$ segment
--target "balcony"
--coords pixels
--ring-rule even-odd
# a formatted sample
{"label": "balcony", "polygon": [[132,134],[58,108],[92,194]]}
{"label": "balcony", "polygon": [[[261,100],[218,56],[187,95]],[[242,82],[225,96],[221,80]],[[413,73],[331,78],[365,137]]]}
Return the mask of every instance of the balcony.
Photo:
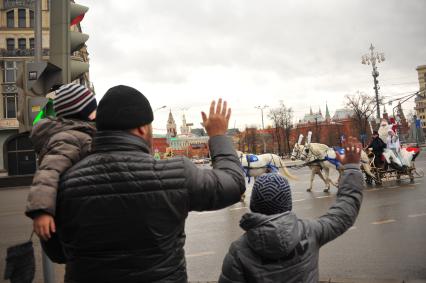
{"label": "balcony", "polygon": [[[34,56],[34,49],[13,49],[15,50],[0,49],[0,57],[29,57]],[[42,54],[44,56],[48,56],[49,54],[49,49],[43,49]]]}
{"label": "balcony", "polygon": [[9,119],[5,118],[7,119],[0,119],[0,130],[11,129],[15,129],[19,128],[19,123],[17,119]]}
{"label": "balcony", "polygon": [[34,0],[4,0],[3,7],[4,5],[4,10],[6,10],[14,8],[26,8],[33,9],[34,5]]}

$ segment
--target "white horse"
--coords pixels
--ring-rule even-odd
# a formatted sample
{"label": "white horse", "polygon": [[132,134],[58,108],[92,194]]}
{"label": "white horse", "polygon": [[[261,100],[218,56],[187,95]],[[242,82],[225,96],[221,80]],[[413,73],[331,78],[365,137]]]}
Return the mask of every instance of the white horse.
{"label": "white horse", "polygon": [[240,151],[237,151],[237,154],[244,169],[246,176],[249,177],[249,182],[251,177],[255,178],[265,173],[276,171],[283,176],[294,180],[297,178],[291,174],[283,163],[281,158],[275,154],[262,154],[260,155],[246,154]]}
{"label": "white horse", "polygon": [[[330,185],[337,187],[337,184],[329,177],[330,169],[335,169],[335,166],[329,162],[322,159],[315,158],[315,157],[309,154],[309,149],[304,145],[296,143],[292,151],[291,160],[301,159],[301,160],[306,161],[307,165],[311,171],[310,185],[307,191],[310,192],[313,186],[313,180],[317,174],[324,182],[326,186],[323,192],[328,192],[330,189]],[[302,158],[302,154],[306,154],[306,156]],[[316,144],[313,145],[316,147]],[[308,152],[305,152],[306,149]]]}
{"label": "white horse", "polygon": [[[308,133],[308,142],[304,145],[300,145],[304,135],[299,135],[299,140],[294,147],[291,158],[292,160],[299,159],[306,161],[311,171],[311,179],[310,185],[307,191],[312,191],[313,182],[315,175],[319,175],[326,185],[324,192],[328,192],[331,184],[336,187],[341,175],[343,169],[336,160],[336,154],[334,150],[326,145],[317,143],[310,143],[310,139],[311,133]],[[363,151],[361,153],[361,166],[368,176],[375,179],[374,175],[371,171],[370,161],[367,154]],[[337,182],[333,182],[329,177],[330,171],[336,170],[339,174],[339,178]],[[321,171],[324,171],[324,177]]]}

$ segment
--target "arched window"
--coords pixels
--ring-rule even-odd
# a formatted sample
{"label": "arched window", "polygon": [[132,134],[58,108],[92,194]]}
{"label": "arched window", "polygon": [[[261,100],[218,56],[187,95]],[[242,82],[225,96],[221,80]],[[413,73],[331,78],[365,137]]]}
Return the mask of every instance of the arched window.
{"label": "arched window", "polygon": [[7,27],[9,28],[13,28],[15,27],[14,16],[14,10],[12,10],[7,12]]}
{"label": "arched window", "polygon": [[33,28],[34,26],[34,11],[30,10],[29,12],[30,18],[30,27]]}
{"label": "arched window", "polygon": [[19,38],[18,41],[18,49],[22,49],[20,50],[26,49],[26,39],[24,38]]}
{"label": "arched window", "polygon": [[26,10],[24,9],[18,9],[18,27],[21,28],[25,28],[26,26]]}

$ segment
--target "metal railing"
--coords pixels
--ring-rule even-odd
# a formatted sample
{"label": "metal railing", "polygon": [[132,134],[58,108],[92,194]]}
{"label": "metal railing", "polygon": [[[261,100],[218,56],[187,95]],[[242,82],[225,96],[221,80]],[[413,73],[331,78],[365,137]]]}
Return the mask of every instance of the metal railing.
{"label": "metal railing", "polygon": [[[4,49],[0,49],[0,57],[25,57],[34,56],[35,54],[35,49],[16,49],[10,50]],[[44,56],[48,56],[49,54],[49,49],[43,49],[42,51],[42,55]]]}

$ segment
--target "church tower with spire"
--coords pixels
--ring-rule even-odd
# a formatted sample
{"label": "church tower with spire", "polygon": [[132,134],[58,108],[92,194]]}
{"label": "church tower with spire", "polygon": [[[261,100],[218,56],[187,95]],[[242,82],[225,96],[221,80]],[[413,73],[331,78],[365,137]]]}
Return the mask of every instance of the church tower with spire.
{"label": "church tower with spire", "polygon": [[171,110],[170,110],[168,119],[167,124],[167,136],[170,137],[176,137],[177,133],[175,120],[174,119]]}
{"label": "church tower with spire", "polygon": [[189,135],[190,133],[190,129],[186,121],[186,119],[185,114],[183,114],[182,119],[181,134],[184,135]]}
{"label": "church tower with spire", "polygon": [[325,118],[328,123],[331,121],[331,117],[328,106],[328,104],[326,101],[326,111]]}

